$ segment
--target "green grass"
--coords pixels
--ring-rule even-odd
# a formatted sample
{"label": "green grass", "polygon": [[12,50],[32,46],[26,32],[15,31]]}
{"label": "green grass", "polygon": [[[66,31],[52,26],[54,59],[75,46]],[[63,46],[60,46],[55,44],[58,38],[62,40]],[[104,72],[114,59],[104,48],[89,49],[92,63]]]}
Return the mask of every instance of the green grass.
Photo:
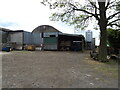
{"label": "green grass", "polygon": [[109,76],[119,77],[118,76],[118,63],[112,60],[111,60],[108,62],[103,62],[105,63],[97,61],[96,61],[90,58],[86,58],[85,62],[90,65],[92,65],[93,69],[99,72],[101,72]]}

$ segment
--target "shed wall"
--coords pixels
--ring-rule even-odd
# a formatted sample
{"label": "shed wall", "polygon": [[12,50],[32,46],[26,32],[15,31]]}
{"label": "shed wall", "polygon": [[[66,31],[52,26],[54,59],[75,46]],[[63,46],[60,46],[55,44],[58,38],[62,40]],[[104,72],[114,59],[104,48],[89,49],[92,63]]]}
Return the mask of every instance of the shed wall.
{"label": "shed wall", "polygon": [[7,43],[8,39],[8,33],[3,31],[0,31],[0,43]]}
{"label": "shed wall", "polygon": [[11,32],[9,35],[10,40],[9,41],[12,45],[13,43],[15,44],[11,46],[15,49],[20,50],[24,49],[23,48],[23,32]]}
{"label": "shed wall", "polygon": [[0,52],[2,49],[2,31],[0,31]]}
{"label": "shed wall", "polygon": [[57,45],[58,44],[45,44],[44,46],[44,50],[58,50]]}
{"label": "shed wall", "polygon": [[44,41],[43,39],[44,43],[44,50],[58,50],[58,43],[57,45],[58,41],[58,32],[44,32]]}
{"label": "shed wall", "polygon": [[32,44],[37,45],[43,44],[42,43],[41,33],[32,33]]}
{"label": "shed wall", "polygon": [[24,43],[25,45],[29,45],[32,44],[32,34],[29,32],[24,32]]}
{"label": "shed wall", "polygon": [[23,44],[23,32],[14,32],[9,34],[10,36],[10,42],[13,43],[19,44]]}

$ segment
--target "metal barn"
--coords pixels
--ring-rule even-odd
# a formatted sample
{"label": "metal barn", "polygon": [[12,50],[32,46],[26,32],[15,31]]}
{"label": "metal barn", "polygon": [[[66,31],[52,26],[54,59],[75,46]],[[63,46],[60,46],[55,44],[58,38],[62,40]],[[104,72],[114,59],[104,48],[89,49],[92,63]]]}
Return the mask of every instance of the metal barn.
{"label": "metal barn", "polygon": [[18,30],[14,31],[5,29],[0,30],[0,32],[2,37],[2,41],[1,45],[2,44],[4,43],[7,47],[7,45],[11,47],[12,49],[21,50],[22,50],[26,47],[24,46],[30,45],[34,45],[36,47],[41,47],[43,51],[44,50],[70,50],[79,51],[84,49],[84,40],[85,40],[83,36],[81,35],[67,34],[63,33],[51,26],[47,25],[41,25],[43,26],[38,26],[38,27],[34,29],[32,33],[30,32],[25,31],[21,30]]}
{"label": "metal barn", "polygon": [[31,45],[32,43],[32,34],[29,32],[21,30],[16,30],[18,31],[10,31],[9,34],[9,42],[11,45],[13,49],[22,50],[23,50],[25,45]]}
{"label": "metal barn", "polygon": [[41,41],[40,34],[38,33],[33,33],[21,30],[17,30],[15,31],[3,28],[0,28],[0,38],[1,36],[0,40],[1,38],[0,42],[1,40],[0,45],[1,49],[2,47],[6,47],[10,46],[12,49],[17,50],[23,50],[26,45],[36,45],[37,46],[38,45],[39,46]]}
{"label": "metal barn", "polygon": [[59,31],[53,27],[48,25],[41,25],[43,26],[39,26],[33,30],[32,34],[37,33],[41,34],[40,35],[41,41],[40,43],[43,47],[42,46],[43,50],[72,50],[79,51],[84,49],[84,40],[85,40],[83,36],[81,35],[77,35],[65,34]]}
{"label": "metal barn", "polygon": [[9,31],[13,31],[12,30],[3,28],[0,28],[0,50],[2,50],[2,47],[5,47],[9,45],[8,41],[9,39],[8,34],[9,36]]}

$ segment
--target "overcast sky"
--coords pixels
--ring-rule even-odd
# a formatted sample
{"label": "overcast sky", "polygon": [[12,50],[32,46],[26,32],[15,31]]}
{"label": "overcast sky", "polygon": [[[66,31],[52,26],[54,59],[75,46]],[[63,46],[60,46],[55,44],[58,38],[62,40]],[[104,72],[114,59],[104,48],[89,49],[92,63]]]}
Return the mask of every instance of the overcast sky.
{"label": "overcast sky", "polygon": [[[57,22],[53,22],[49,20],[49,18],[51,14],[51,13],[48,7],[46,7],[40,3],[43,0],[0,0],[0,27],[7,28],[13,30],[21,30],[30,31],[30,32],[38,26],[43,25],[50,25],[61,31],[65,32],[66,33],[74,33],[74,28],[67,25],[63,23]],[[93,34],[94,37],[98,40],[99,33],[98,31],[94,31]],[[90,26],[85,30],[93,30],[92,24],[90,24]],[[79,31],[79,33],[83,33],[84,35],[84,31]]]}

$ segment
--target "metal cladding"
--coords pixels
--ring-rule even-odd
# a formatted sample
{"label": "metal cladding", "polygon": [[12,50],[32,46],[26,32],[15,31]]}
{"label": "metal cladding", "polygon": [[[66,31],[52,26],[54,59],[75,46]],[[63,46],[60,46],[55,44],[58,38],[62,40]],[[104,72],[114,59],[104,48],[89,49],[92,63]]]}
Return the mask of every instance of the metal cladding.
{"label": "metal cladding", "polygon": [[23,43],[28,45],[31,44],[32,44],[32,34],[29,32],[24,31],[23,34],[24,35],[23,38],[24,36]]}
{"label": "metal cladding", "polygon": [[32,44],[35,45],[40,45],[42,42],[41,34],[39,33],[34,33],[30,34],[32,35]]}
{"label": "metal cladding", "polygon": [[88,30],[86,33],[86,41],[88,42],[92,42],[92,37],[93,39],[92,32],[93,31]]}
{"label": "metal cladding", "polygon": [[[83,45],[84,47],[83,43],[84,45],[84,40],[85,40],[83,36],[82,35],[68,34],[63,33],[51,26],[47,25],[41,25],[43,26],[38,26],[38,27],[34,29],[32,33],[35,34],[33,33],[38,33],[42,36],[40,36],[41,40],[41,44],[43,45],[43,49],[46,50],[79,50],[77,51],[82,50],[83,47],[84,49]],[[37,36],[36,39],[38,38]]]}
{"label": "metal cladding", "polygon": [[[7,43],[9,43],[9,47],[10,46],[15,49],[23,50],[26,46],[31,45],[33,45],[37,47],[41,47],[43,51],[44,50],[76,50],[80,49],[78,50],[84,50],[81,48],[85,48],[83,47],[84,45],[84,40],[85,40],[83,36],[82,35],[68,34],[63,33],[60,31],[51,26],[47,25],[41,25],[43,26],[39,26],[36,28],[31,32],[29,32],[21,30],[14,31],[8,30],[4,30],[4,32],[8,32],[8,35],[6,37],[8,38],[6,42]],[[3,41],[5,41],[4,39]]]}
{"label": "metal cladding", "polygon": [[87,50],[91,50],[92,49],[92,45],[93,35],[92,31],[88,30],[86,33],[86,48]]}

